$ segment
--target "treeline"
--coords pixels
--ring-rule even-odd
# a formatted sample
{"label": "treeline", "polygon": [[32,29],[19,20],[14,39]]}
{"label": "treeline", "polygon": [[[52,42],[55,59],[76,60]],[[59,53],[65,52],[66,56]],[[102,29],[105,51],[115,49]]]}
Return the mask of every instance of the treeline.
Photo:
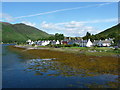
{"label": "treeline", "polygon": [[58,41],[64,40],[64,34],[55,33],[57,34],[53,35],[52,35],[47,38],[41,38],[37,40],[57,40],[55,41],[60,40]]}

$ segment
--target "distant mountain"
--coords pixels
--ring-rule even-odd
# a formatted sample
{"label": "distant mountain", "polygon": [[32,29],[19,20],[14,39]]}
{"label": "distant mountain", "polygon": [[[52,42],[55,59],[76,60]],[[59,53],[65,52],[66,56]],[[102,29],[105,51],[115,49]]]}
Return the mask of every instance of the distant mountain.
{"label": "distant mountain", "polygon": [[95,35],[96,37],[100,37],[99,36],[101,37],[108,38],[114,38],[120,36],[120,24],[116,25],[101,32]]}
{"label": "distant mountain", "polygon": [[33,40],[37,40],[41,38],[46,38],[50,36],[51,36],[51,35],[43,31],[31,26],[26,25],[22,23],[16,24],[12,24],[4,22],[0,22],[0,26],[2,26],[2,30],[0,30],[1,33],[2,31],[2,41],[5,42],[12,42],[16,41],[21,42],[25,41],[29,39]]}

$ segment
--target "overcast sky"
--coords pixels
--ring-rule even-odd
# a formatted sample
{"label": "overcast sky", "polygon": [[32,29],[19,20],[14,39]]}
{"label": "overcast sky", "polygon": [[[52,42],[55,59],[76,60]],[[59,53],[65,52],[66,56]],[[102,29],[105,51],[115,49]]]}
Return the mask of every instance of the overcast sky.
{"label": "overcast sky", "polygon": [[14,24],[15,23],[24,23],[38,28],[48,33],[52,34],[57,33],[62,33],[66,35],[64,36],[76,36],[80,37],[85,35],[87,31],[93,34],[95,34],[104,30],[117,24],[118,23],[117,18],[118,20],[118,3],[116,2],[55,2],[15,2],[17,3],[11,2],[3,2],[2,5],[2,13],[0,13],[0,18],[2,15],[1,21],[9,22]]}

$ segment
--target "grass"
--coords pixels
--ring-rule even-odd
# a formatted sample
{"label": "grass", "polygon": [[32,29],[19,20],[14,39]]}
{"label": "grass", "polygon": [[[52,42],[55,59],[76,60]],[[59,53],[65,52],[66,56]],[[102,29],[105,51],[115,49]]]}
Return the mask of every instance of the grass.
{"label": "grass", "polygon": [[98,56],[110,56],[119,55],[117,53],[109,52],[86,52],[83,54],[87,55]]}
{"label": "grass", "polygon": [[47,46],[36,46],[39,47],[49,47]]}
{"label": "grass", "polygon": [[[57,48],[46,46],[37,46],[35,47],[42,48],[47,48],[52,51],[52,50],[55,51],[60,51],[70,53],[82,54],[86,55],[97,56],[118,56],[116,55],[120,54],[120,49],[116,50],[112,49],[114,48],[104,47],[65,47]],[[21,45],[20,46],[30,47],[34,47],[36,46],[28,45]]]}
{"label": "grass", "polygon": [[119,49],[117,50],[111,49],[113,48],[105,47],[64,47],[62,48],[64,52],[65,51],[68,52],[66,51],[71,52],[72,52],[76,53],[74,52],[78,53],[82,52],[82,54],[96,56],[112,56],[120,54],[120,50]]}
{"label": "grass", "polygon": [[78,49],[85,50],[89,48],[86,47],[62,47],[65,48],[70,49],[68,48],[73,49]]}

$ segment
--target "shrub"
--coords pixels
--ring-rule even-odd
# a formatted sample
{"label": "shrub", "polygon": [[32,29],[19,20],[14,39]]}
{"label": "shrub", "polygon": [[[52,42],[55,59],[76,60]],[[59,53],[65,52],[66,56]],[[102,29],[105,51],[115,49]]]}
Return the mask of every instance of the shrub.
{"label": "shrub", "polygon": [[32,46],[35,46],[35,44],[32,44]]}
{"label": "shrub", "polygon": [[74,43],[73,46],[80,46],[78,44]]}
{"label": "shrub", "polygon": [[72,45],[65,45],[65,47],[72,47]]}

